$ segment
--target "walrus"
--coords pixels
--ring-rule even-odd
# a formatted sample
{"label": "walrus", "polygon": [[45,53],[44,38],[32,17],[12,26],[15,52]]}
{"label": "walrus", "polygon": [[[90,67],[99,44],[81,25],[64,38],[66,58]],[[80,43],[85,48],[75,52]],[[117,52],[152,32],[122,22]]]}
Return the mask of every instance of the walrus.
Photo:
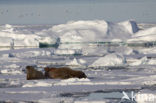
{"label": "walrus", "polygon": [[27,74],[27,80],[31,80],[40,79],[45,79],[45,78],[44,74],[40,71],[35,70],[33,66],[26,66]]}
{"label": "walrus", "polygon": [[87,78],[87,77],[84,72],[80,71],[73,70],[67,67],[63,67],[59,68],[51,67],[52,68],[48,67],[46,67],[44,68],[45,72],[45,76],[46,78],[57,79],[61,79],[76,78]]}

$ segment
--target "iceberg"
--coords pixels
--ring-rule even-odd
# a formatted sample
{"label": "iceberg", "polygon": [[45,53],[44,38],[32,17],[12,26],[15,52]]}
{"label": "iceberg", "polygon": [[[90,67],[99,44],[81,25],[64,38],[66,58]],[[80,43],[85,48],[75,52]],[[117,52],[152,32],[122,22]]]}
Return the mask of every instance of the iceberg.
{"label": "iceberg", "polygon": [[103,20],[96,20],[92,21],[83,21],[69,22],[66,24],[57,25],[52,27],[52,31],[60,37],[60,42],[63,43],[71,43],[69,42],[75,43],[79,42],[83,43],[90,42],[106,42],[116,40],[114,41],[119,40],[123,41],[131,37],[132,34],[138,31],[138,28],[136,22],[132,21],[128,21],[117,23],[107,22]]}
{"label": "iceberg", "polygon": [[33,33],[35,34],[28,32],[27,32],[23,30],[23,31],[18,29],[11,25],[7,24],[3,26],[1,26],[0,31],[0,46],[3,47],[9,47],[13,46],[16,47],[39,47],[39,46],[40,41],[42,43],[53,43],[53,38],[51,37],[45,36],[47,35],[42,35],[38,33]]}
{"label": "iceberg", "polygon": [[125,21],[117,23],[109,22],[103,20],[81,21],[75,21],[67,22],[66,24],[62,24],[46,27],[48,26],[46,26],[35,31],[20,29],[20,26],[9,25],[9,24],[4,25],[0,26],[0,46],[11,47],[9,46],[22,47],[47,47],[52,46],[57,48],[61,45],[66,44],[79,44],[81,49],[83,44],[108,44],[108,45],[112,43],[114,45],[118,44],[141,43],[154,42],[156,41],[156,37],[155,33],[156,31],[156,27],[146,28],[143,30],[139,30],[139,28],[136,22],[132,20]]}
{"label": "iceberg", "polygon": [[116,54],[109,54],[103,57],[101,57],[91,64],[90,66],[96,66],[94,67],[105,66],[124,66],[122,65],[126,64],[126,60],[123,56]]}
{"label": "iceberg", "polygon": [[128,40],[128,42],[155,42],[156,40],[156,27],[152,27],[144,30],[141,30],[134,34],[131,39]]}

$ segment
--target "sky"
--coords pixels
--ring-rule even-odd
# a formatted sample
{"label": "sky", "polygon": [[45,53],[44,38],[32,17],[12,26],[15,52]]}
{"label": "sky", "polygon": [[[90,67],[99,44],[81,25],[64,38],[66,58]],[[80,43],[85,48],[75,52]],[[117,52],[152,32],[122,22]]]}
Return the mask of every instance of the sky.
{"label": "sky", "polygon": [[69,21],[86,20],[104,20],[108,21],[117,22],[128,20],[134,20],[138,22],[147,23],[156,23],[156,15],[155,10],[156,12],[156,0],[0,0],[0,24],[56,24],[65,23]]}

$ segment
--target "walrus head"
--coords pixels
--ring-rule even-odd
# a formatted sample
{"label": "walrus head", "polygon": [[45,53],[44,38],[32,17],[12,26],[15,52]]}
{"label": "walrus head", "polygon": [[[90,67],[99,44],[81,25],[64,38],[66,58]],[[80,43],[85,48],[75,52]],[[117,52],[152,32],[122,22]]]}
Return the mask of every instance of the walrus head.
{"label": "walrus head", "polygon": [[35,68],[32,66],[26,66],[27,71],[28,70],[33,69]]}
{"label": "walrus head", "polygon": [[27,80],[40,79],[45,79],[45,77],[42,72],[35,69],[34,66],[26,66],[27,74]]}
{"label": "walrus head", "polygon": [[45,72],[49,72],[50,68],[49,67],[45,67],[44,70]]}
{"label": "walrus head", "polygon": [[79,73],[78,78],[87,78],[86,74],[84,72],[80,71],[78,71]]}
{"label": "walrus head", "polygon": [[44,74],[46,78],[49,78],[49,74],[50,68],[48,67],[46,67],[44,68],[45,74]]}

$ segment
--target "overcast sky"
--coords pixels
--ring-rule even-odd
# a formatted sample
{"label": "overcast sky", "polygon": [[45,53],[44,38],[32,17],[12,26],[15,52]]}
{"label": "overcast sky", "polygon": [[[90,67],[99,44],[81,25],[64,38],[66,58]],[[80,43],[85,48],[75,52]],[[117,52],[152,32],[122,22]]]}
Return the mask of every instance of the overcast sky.
{"label": "overcast sky", "polygon": [[156,23],[156,0],[0,0],[0,24],[55,24],[66,23],[67,21],[76,20],[94,20],[98,19],[103,20],[117,22],[132,19],[136,20],[138,22],[145,22]]}

